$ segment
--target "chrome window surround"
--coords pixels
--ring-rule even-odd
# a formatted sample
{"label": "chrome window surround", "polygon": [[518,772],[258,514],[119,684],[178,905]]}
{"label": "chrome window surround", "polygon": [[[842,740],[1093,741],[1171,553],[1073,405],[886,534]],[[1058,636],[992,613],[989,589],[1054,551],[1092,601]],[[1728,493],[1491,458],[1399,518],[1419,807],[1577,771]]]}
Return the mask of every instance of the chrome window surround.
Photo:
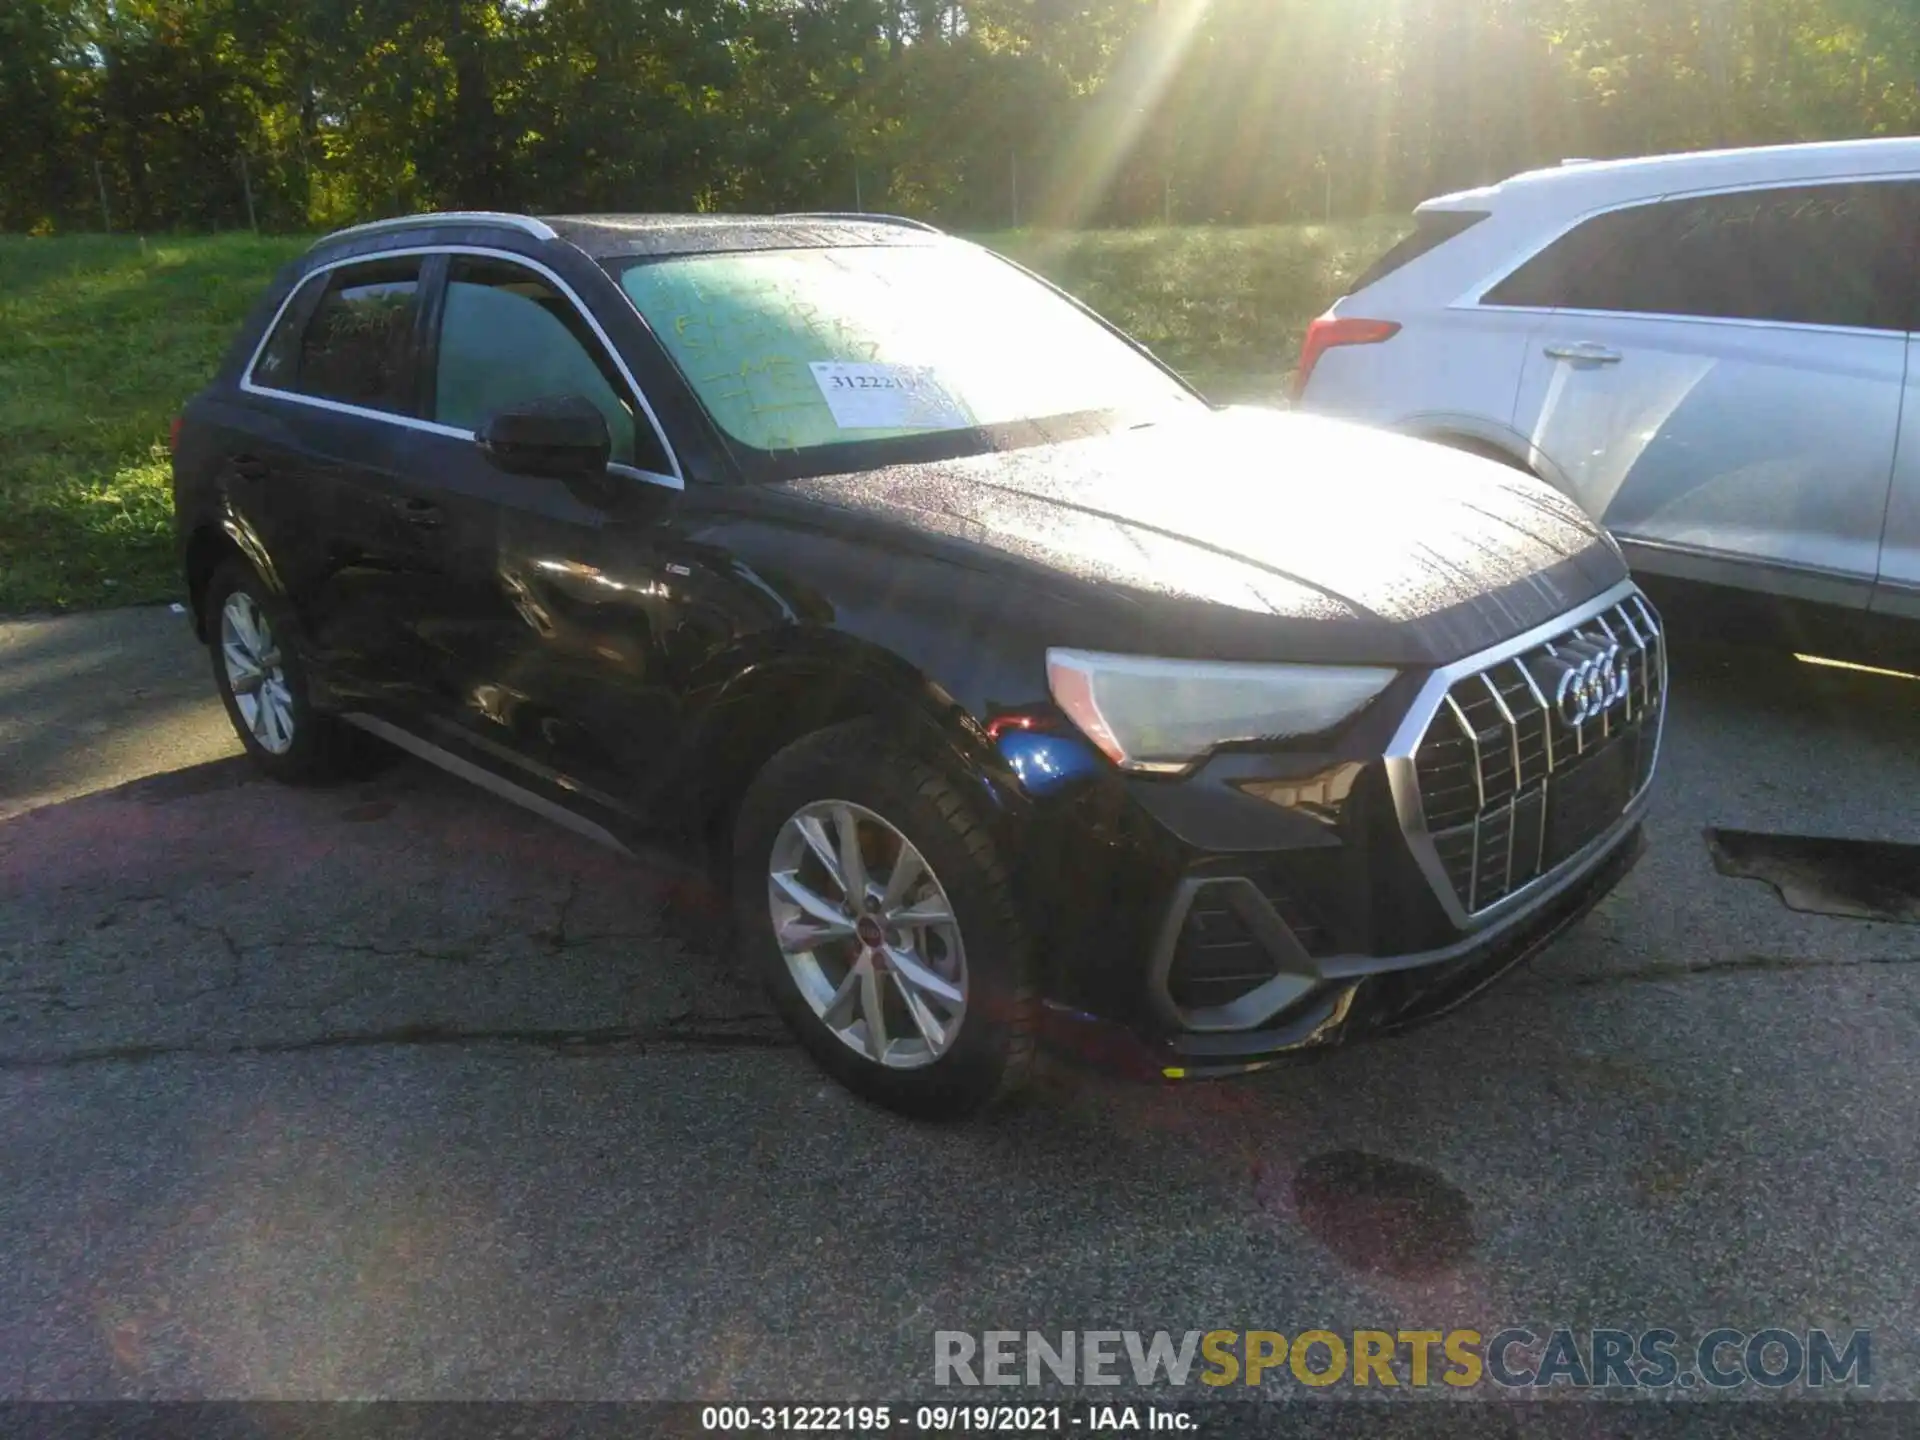
{"label": "chrome window surround", "polygon": [[277,330],[290,304],[314,277],[348,266],[391,259],[442,254],[474,255],[511,262],[538,273],[566,297],[591,330],[625,382],[658,441],[672,471],[665,475],[621,464],[608,467],[617,473],[670,489],[685,489],[685,478],[677,457],[640,385],[598,321],[570,285],[547,265],[516,252],[471,245],[431,245],[377,250],[330,260],[316,267],[288,292],[260,337],[240,378],[242,392],[380,421],[406,428],[453,438],[472,440],[475,432],[418,418],[258,384],[252,378],[261,355]]}
{"label": "chrome window surround", "polygon": [[558,239],[557,232],[546,223],[530,216],[508,212],[476,211],[432,212],[389,218],[355,225],[326,234],[309,247],[309,251],[346,239],[413,229],[466,224],[489,224],[514,228],[541,240]]}
{"label": "chrome window surround", "polygon": [[[1252,881],[1234,875],[1189,877],[1177,887],[1158,928],[1147,971],[1150,1002],[1163,1020],[1190,1033],[1222,1033],[1258,1029],[1321,984],[1448,963],[1463,958],[1525,924],[1533,912],[1585,879],[1645,815],[1664,731],[1668,676],[1664,631],[1659,652],[1660,695],[1654,757],[1648,768],[1648,779],[1610,826],[1561,864],[1480,911],[1469,914],[1460,901],[1427,833],[1414,762],[1418,747],[1455,683],[1550,641],[1641,593],[1630,579],[1581,606],[1508,641],[1432,672],[1386,750],[1386,771],[1397,817],[1415,860],[1460,937],[1439,949],[1392,956],[1353,954],[1310,957]],[[1192,1009],[1181,1008],[1170,995],[1171,972],[1182,928],[1201,890],[1219,886],[1222,898],[1279,963],[1278,974],[1225,1005]]]}
{"label": "chrome window surround", "polygon": [[1668,680],[1665,635],[1658,631],[1659,697],[1655,712],[1654,755],[1648,767],[1646,783],[1632,795],[1619,818],[1572,857],[1480,910],[1470,911],[1457,894],[1427,828],[1415,761],[1419,746],[1455,684],[1544,645],[1630,600],[1644,608],[1640,589],[1629,579],[1581,606],[1500,645],[1432,672],[1385,751],[1385,768],[1398,819],[1412,854],[1452,924],[1463,931],[1477,931],[1557,887],[1557,882],[1583,870],[1641,817],[1648,801],[1664,734]]}

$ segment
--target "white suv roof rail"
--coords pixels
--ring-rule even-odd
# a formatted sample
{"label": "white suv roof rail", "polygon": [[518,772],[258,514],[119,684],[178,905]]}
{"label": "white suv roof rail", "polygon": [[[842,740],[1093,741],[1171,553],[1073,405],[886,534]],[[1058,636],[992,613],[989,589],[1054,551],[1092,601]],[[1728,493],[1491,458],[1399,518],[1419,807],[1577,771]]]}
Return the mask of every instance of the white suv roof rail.
{"label": "white suv roof rail", "polygon": [[389,218],[356,225],[332,232],[315,242],[313,248],[349,237],[356,237],[424,227],[468,223],[494,224],[515,228],[542,240],[557,239],[557,232],[544,222],[530,216],[507,212],[477,211],[452,211],[448,212],[428,212]]}

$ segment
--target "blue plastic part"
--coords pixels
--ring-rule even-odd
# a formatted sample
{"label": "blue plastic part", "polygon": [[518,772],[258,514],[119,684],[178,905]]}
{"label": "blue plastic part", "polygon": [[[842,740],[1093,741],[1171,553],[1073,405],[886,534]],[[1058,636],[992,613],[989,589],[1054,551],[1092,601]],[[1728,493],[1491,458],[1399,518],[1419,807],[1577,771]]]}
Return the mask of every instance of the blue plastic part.
{"label": "blue plastic part", "polygon": [[1031,795],[1046,795],[1099,773],[1104,764],[1102,757],[1091,745],[1075,737],[1013,729],[1000,736],[996,744],[1023,787]]}

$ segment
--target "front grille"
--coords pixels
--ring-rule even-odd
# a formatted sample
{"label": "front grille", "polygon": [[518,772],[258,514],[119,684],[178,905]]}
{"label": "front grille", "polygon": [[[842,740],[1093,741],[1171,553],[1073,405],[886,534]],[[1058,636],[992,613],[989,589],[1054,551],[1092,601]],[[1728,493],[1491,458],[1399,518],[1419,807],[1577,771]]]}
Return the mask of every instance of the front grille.
{"label": "front grille", "polygon": [[[1636,594],[1521,655],[1501,660],[1452,684],[1415,752],[1415,768],[1427,834],[1461,904],[1470,913],[1482,911],[1572,857],[1611,825],[1650,778],[1661,720],[1666,668],[1662,633],[1653,610]],[[1575,727],[1567,724],[1553,702],[1562,673],[1608,647],[1617,647],[1626,665],[1626,695],[1597,716]]]}

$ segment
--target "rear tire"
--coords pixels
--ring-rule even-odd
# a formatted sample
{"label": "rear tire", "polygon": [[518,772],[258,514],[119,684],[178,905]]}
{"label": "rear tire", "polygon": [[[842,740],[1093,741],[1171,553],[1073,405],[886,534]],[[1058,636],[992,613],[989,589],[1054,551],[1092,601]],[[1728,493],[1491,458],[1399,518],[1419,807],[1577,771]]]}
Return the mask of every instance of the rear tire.
{"label": "rear tire", "polygon": [[1031,1074],[1039,1003],[1028,939],[1004,865],[981,817],[946,773],[895,746],[875,723],[853,722],[807,736],[774,756],[753,782],[737,815],[731,847],[735,935],[783,1019],[819,1065],[855,1093],[905,1115],[950,1121],[972,1115],[1018,1092]]}
{"label": "rear tire", "polygon": [[378,743],[338,718],[313,708],[306,672],[292,639],[295,625],[285,605],[250,565],[236,557],[221,564],[205,589],[203,618],[215,683],[235,731],[255,766],[272,778],[292,785],[325,783],[367,774],[380,759]]}

